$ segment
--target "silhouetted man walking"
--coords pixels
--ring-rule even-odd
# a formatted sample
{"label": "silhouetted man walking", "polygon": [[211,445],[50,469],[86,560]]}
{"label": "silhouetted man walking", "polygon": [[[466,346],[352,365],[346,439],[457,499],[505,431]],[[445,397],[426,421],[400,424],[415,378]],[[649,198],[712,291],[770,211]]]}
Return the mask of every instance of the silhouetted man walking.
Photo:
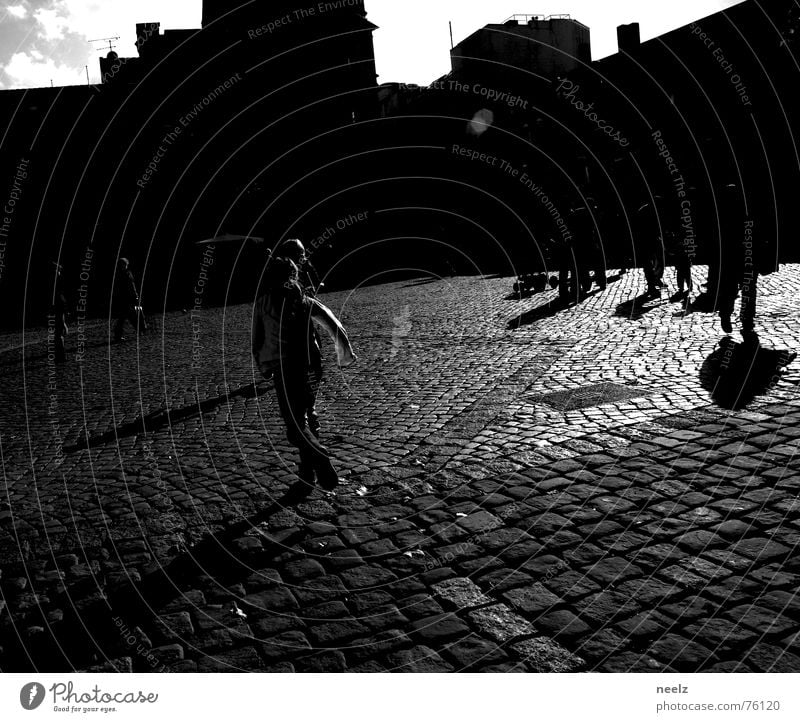
{"label": "silhouetted man walking", "polygon": [[55,263],[55,279],[52,304],[48,321],[48,335],[52,335],[53,350],[55,362],[61,364],[66,361],[65,338],[68,332],[67,321],[67,302],[63,291],[62,268],[59,264]]}
{"label": "silhouetted man walking", "polygon": [[754,238],[754,223],[746,218],[744,210],[744,200],[736,184],[731,184],[726,187],[723,198],[723,209],[722,235],[720,242],[719,262],[716,278],[709,278],[709,289],[715,281],[721,329],[727,334],[733,333],[732,317],[736,300],[741,290],[741,304],[740,313],[741,333],[746,343],[754,343],[759,340],[755,332],[755,320],[759,269]]}
{"label": "silhouetted man walking", "polygon": [[257,366],[265,378],[273,378],[280,412],[286,425],[288,440],[299,450],[300,460],[298,474],[302,480],[312,484],[316,480],[321,488],[332,492],[340,482],[327,449],[320,444],[318,437],[319,426],[315,410],[321,356],[311,319],[321,306],[307,294],[299,279],[299,269],[293,261],[285,257],[274,257],[268,263],[264,285],[253,309],[252,351]]}
{"label": "silhouetted man walking", "polygon": [[129,262],[127,258],[120,258],[118,265],[118,277],[116,285],[115,299],[116,313],[117,320],[114,329],[114,342],[125,341],[124,332],[125,321],[129,321],[138,334],[147,332],[148,328],[141,307],[139,291],[132,273],[129,268]]}
{"label": "silhouetted man walking", "polygon": [[637,250],[647,283],[647,295],[652,298],[659,298],[661,294],[665,264],[664,255],[664,245],[659,216],[658,209],[654,202],[644,201],[638,208],[635,215],[635,242]]}

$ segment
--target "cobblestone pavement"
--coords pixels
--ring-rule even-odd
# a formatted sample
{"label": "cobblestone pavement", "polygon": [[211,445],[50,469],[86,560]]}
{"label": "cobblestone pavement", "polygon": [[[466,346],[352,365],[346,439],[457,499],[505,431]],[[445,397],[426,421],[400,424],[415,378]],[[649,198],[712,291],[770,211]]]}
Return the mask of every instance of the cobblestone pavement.
{"label": "cobblestone pavement", "polygon": [[[800,671],[800,561],[795,553],[800,536],[800,408],[798,363],[782,373],[772,350],[800,348],[800,266],[761,279],[759,319],[763,348],[759,355],[721,344],[716,318],[666,300],[631,306],[644,281],[634,271],[575,308],[555,309],[552,291],[526,299],[510,298],[511,279],[461,278],[395,283],[326,296],[350,330],[360,362],[344,373],[331,368],[320,399],[323,434],[348,482],[334,495],[298,491],[293,452],[285,440],[271,385],[254,376],[249,351],[249,307],[166,316],[151,335],[109,348],[105,324],[87,326],[84,363],[75,363],[75,337],[68,339],[71,361],[64,367],[50,366],[42,332],[0,338],[2,498],[0,502],[0,667],[4,671],[87,669],[151,671]],[[731,393],[737,376],[748,379],[743,394]]]}

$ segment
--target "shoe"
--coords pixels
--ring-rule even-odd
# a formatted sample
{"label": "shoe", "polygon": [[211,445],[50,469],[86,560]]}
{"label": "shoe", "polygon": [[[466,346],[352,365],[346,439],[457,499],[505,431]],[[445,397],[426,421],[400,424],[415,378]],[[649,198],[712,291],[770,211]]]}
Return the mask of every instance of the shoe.
{"label": "shoe", "polygon": [[743,340],[743,345],[750,347],[757,347],[760,343],[758,335],[753,330],[745,331],[743,330],[741,333]]}
{"label": "shoe", "polygon": [[317,485],[323,490],[329,492],[334,492],[341,482],[341,480],[337,477],[331,477],[326,479],[318,478],[317,481]]}
{"label": "shoe", "polygon": [[306,464],[302,462],[298,465],[298,470],[297,474],[300,479],[304,482],[310,484],[314,484],[316,478],[316,474],[313,468],[310,464]]}
{"label": "shoe", "polygon": [[730,315],[720,315],[720,323],[723,331],[728,334],[732,333],[733,329]]}

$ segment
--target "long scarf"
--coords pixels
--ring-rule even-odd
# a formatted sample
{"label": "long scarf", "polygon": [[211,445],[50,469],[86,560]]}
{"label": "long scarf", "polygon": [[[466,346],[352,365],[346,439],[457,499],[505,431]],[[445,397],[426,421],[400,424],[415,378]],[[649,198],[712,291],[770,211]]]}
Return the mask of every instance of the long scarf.
{"label": "long scarf", "polygon": [[337,362],[340,367],[348,367],[358,359],[354,353],[346,331],[340,321],[330,309],[316,299],[312,298],[311,318],[316,327],[327,334],[334,343],[337,354]]}

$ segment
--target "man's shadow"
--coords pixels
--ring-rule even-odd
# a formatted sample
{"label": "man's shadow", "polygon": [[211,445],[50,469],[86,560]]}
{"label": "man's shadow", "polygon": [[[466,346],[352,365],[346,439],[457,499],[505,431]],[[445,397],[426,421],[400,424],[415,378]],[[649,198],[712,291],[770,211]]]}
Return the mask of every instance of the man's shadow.
{"label": "man's shadow", "polygon": [[224,394],[178,408],[170,409],[160,409],[145,415],[141,415],[132,421],[118,426],[104,433],[88,436],[84,431],[73,444],[63,446],[62,453],[69,454],[115,441],[119,439],[155,432],[163,428],[172,426],[193,417],[208,413],[236,398],[252,399],[264,395],[267,390],[266,385],[248,384],[226,394]]}
{"label": "man's shadow", "polygon": [[757,341],[745,344],[737,343],[728,336],[720,341],[719,347],[705,360],[700,372],[700,380],[703,388],[710,392],[713,400],[722,408],[736,410],[745,408],[758,396],[765,394],[780,381],[785,370],[796,358],[797,354],[786,350],[767,349],[759,345]]}

